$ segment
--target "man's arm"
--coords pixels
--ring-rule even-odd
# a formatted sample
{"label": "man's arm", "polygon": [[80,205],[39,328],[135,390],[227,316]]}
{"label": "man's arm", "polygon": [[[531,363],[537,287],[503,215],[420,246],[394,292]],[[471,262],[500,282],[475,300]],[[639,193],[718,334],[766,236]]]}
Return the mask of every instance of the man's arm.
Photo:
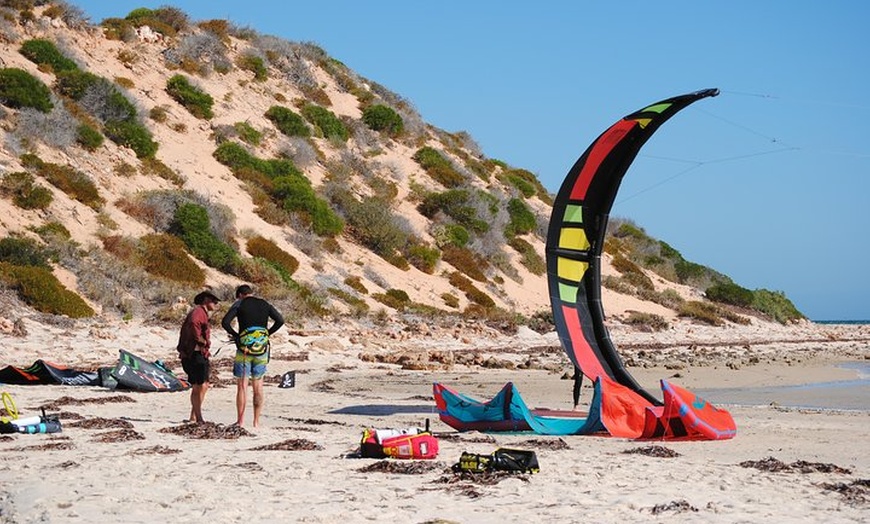
{"label": "man's arm", "polygon": [[205,335],[208,331],[209,318],[207,314],[204,310],[198,311],[192,316],[191,321],[196,346],[195,350],[199,350],[208,357],[208,348],[210,344]]}
{"label": "man's arm", "polygon": [[235,339],[239,337],[239,334],[234,330],[232,326],[232,322],[236,317],[238,313],[239,301],[235,301],[231,306],[227,312],[222,319],[221,324],[224,330],[228,333]]}
{"label": "man's arm", "polygon": [[284,320],[282,315],[269,303],[269,316],[273,321],[272,327],[269,327],[268,331],[270,335],[274,333],[284,325]]}

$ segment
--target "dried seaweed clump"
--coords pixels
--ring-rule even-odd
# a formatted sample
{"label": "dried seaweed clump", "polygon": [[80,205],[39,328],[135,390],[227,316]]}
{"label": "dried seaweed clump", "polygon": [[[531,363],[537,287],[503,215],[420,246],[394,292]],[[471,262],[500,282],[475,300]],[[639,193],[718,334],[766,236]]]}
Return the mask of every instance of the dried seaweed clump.
{"label": "dried seaweed clump", "polygon": [[75,449],[74,443],[67,441],[53,441],[41,445],[31,446],[22,446],[9,449],[9,451],[49,451],[70,450]]}
{"label": "dried seaweed clump", "polygon": [[561,438],[556,439],[530,439],[519,443],[519,447],[533,447],[538,449],[559,450],[566,450],[571,449],[567,442]]}
{"label": "dried seaweed clump", "polygon": [[111,428],[132,429],[133,425],[128,421],[116,418],[110,419],[100,417],[90,418],[68,423],[66,427],[72,427],[90,429],[107,429]]}
{"label": "dried seaweed clump", "polygon": [[806,474],[811,473],[828,473],[851,474],[851,470],[828,463],[809,462],[801,460],[786,464],[772,456],[758,461],[743,461],[739,465],[746,468],[754,468],[762,471],[773,472],[794,472]]}
{"label": "dried seaweed clump", "polygon": [[150,447],[146,448],[142,448],[129,452],[128,455],[169,455],[174,454],[181,453],[181,450],[167,447],[165,446],[157,445]]}
{"label": "dried seaweed clump", "polygon": [[681,454],[664,446],[654,445],[644,447],[636,448],[623,451],[624,454],[638,454],[646,456],[662,458],[674,458],[682,455]]}
{"label": "dried seaweed clump", "polygon": [[438,469],[442,469],[445,467],[443,463],[418,461],[406,461],[382,460],[356,470],[363,473],[376,472],[402,474],[423,474]]}
{"label": "dried seaweed clump", "polygon": [[305,439],[290,439],[278,443],[251,448],[254,451],[274,450],[285,451],[297,451],[302,450],[306,451],[315,450],[322,450],[323,448],[316,443]]}
{"label": "dried seaweed clump", "polygon": [[686,500],[678,500],[680,501],[675,501],[665,504],[658,504],[651,509],[652,515],[658,515],[667,512],[683,513],[689,511],[694,512],[698,512],[698,509],[692,506]]}
{"label": "dried seaweed clump", "polygon": [[183,425],[159,429],[159,432],[164,433],[179,435],[189,438],[198,439],[237,439],[243,436],[252,436],[252,434],[243,428],[234,424],[228,426],[211,422],[204,422],[202,423],[187,423]]}
{"label": "dried seaweed clump", "polygon": [[852,506],[858,506],[870,502],[870,479],[858,479],[848,483],[843,482],[831,483],[822,483],[819,486],[828,491],[833,491],[838,493],[845,499],[846,503]]}
{"label": "dried seaweed clump", "polygon": [[108,443],[123,442],[134,440],[144,440],[145,436],[135,430],[129,429],[119,429],[99,434],[92,439],[96,442]]}

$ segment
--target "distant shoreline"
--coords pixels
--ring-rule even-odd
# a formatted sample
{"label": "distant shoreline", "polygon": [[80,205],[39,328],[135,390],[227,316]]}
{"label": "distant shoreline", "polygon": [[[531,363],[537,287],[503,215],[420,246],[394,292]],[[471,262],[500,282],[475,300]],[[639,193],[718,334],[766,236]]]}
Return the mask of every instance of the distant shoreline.
{"label": "distant shoreline", "polygon": [[841,324],[852,325],[866,325],[870,324],[870,320],[812,320],[811,322],[818,324],[831,325]]}
{"label": "distant shoreline", "polygon": [[733,388],[699,388],[694,391],[719,405],[752,406],[774,405],[786,408],[863,412],[870,412],[870,364],[866,361],[851,361],[838,364],[834,367],[855,370],[855,378],[829,380],[828,377],[816,380],[810,375],[806,382],[796,384],[768,385],[753,387],[742,386]]}

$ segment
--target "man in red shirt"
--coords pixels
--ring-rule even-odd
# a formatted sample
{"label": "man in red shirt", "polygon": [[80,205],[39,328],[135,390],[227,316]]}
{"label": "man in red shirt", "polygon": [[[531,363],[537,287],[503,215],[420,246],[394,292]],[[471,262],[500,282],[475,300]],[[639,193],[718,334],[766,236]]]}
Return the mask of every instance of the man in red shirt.
{"label": "man in red shirt", "polygon": [[210,362],[210,336],[209,313],[215,311],[220,300],[210,291],[206,290],[196,295],[194,299],[195,308],[189,312],[181,327],[177,348],[180,357],[183,370],[187,373],[188,379],[192,386],[190,398],[192,408],[189,421],[199,423],[203,422],[202,407],[209,384]]}

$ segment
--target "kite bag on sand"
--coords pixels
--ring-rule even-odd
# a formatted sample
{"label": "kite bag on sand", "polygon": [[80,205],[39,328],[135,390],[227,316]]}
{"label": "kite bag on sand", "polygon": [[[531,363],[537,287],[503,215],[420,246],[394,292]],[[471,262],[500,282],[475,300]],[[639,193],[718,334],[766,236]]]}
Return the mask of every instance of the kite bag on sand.
{"label": "kite bag on sand", "polygon": [[531,451],[505,448],[498,448],[495,452],[489,455],[485,455],[463,452],[458,463],[452,467],[454,472],[461,472],[465,471],[474,473],[481,472],[502,471],[520,473],[539,473],[539,465],[535,452]]}
{"label": "kite bag on sand", "polygon": [[427,418],[425,429],[416,428],[396,429],[374,429],[368,428],[363,431],[360,447],[360,455],[365,458],[427,459],[433,459],[437,457],[438,451],[438,441],[429,430],[429,422]]}

